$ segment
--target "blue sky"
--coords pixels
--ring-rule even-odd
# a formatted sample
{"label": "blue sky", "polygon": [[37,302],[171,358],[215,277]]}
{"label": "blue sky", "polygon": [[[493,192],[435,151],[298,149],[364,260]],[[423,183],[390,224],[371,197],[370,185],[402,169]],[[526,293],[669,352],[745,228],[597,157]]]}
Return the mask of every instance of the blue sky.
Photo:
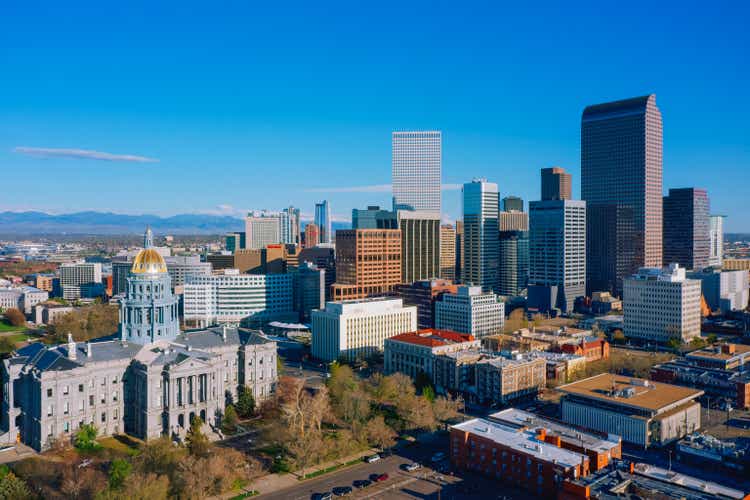
{"label": "blue sky", "polygon": [[[479,175],[499,184],[501,195],[516,194],[527,200],[539,198],[539,168],[555,165],[566,167],[574,176],[574,195],[579,195],[580,115],[585,105],[655,92],[664,118],[664,187],[706,187],[715,213],[727,214],[727,231],[750,231],[747,202],[750,191],[750,95],[750,36],[745,24],[750,12],[747,2],[630,2],[534,3],[535,7],[465,2],[286,2],[276,7],[254,2],[28,2],[4,5],[0,14],[0,186],[0,210],[35,209],[54,212],[93,210],[167,215],[192,212],[240,213],[249,208],[277,209],[291,203],[310,214],[317,199],[329,198],[334,215],[346,219],[352,207],[389,203],[391,130],[432,129],[443,130],[443,181],[455,185]],[[69,152],[66,157],[28,153],[23,147],[87,150],[159,160],[155,162],[81,158],[81,153]],[[459,190],[444,191],[444,211],[451,219],[460,216]]]}

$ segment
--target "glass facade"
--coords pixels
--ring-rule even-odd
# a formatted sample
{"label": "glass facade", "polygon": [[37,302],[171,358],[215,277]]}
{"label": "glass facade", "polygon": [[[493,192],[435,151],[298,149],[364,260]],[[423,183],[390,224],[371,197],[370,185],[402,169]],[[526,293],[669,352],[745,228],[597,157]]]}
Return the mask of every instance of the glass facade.
{"label": "glass facade", "polygon": [[392,133],[392,176],[393,206],[394,210],[441,211],[441,131],[406,131]]}

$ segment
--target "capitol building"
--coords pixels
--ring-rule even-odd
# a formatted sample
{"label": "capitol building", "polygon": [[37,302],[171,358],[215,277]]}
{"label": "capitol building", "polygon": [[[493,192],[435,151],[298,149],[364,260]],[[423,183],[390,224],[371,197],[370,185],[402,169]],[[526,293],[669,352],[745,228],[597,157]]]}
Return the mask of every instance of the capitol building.
{"label": "capitol building", "polygon": [[256,401],[261,401],[273,392],[277,379],[277,345],[259,332],[227,325],[199,330],[180,332],[178,300],[171,291],[171,280],[163,257],[154,249],[150,228],[144,238],[144,247],[135,258],[128,277],[126,295],[121,304],[118,336],[78,343],[69,336],[66,344],[50,346],[37,342],[19,349],[1,363],[2,408],[0,412],[0,442],[10,444],[20,441],[39,451],[49,448],[56,440],[69,439],[84,424],[95,424],[101,436],[124,433],[146,440],[164,436],[180,439],[184,437],[194,417],[200,416],[209,434],[219,427],[226,405],[236,401],[239,387],[244,386],[252,392]]}

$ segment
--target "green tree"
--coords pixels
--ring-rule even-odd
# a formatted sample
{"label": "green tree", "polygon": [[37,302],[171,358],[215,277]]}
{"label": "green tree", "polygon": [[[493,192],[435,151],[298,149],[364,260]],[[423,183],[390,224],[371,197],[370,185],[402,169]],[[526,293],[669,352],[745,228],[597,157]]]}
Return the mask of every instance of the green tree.
{"label": "green tree", "polygon": [[18,477],[12,472],[10,470],[7,465],[2,465],[0,468],[0,498],[7,500],[25,500],[33,498],[29,489],[25,481]]}
{"label": "green tree", "polygon": [[717,342],[717,335],[713,333],[712,333],[707,336],[707,339],[706,339],[709,344],[713,344]]}
{"label": "green tree", "polygon": [[16,343],[7,337],[0,337],[0,354],[8,353],[14,351],[16,347]]}
{"label": "green tree", "polygon": [[426,399],[432,403],[433,402],[434,402],[436,397],[434,389],[429,385],[423,388],[422,392],[422,396]]}
{"label": "green tree", "polygon": [[228,405],[225,409],[224,414],[222,420],[222,428],[225,432],[230,433],[236,431],[237,426],[238,422],[238,417],[237,412],[233,405]]}
{"label": "green tree", "polygon": [[238,415],[243,418],[249,418],[253,416],[255,412],[255,408],[256,404],[251,389],[246,386],[240,386],[237,401],[235,408]]}
{"label": "green tree", "polygon": [[365,429],[368,441],[372,445],[381,450],[384,450],[395,445],[396,432],[385,423],[383,416],[379,415],[367,421]]}
{"label": "green tree", "polygon": [[79,429],[75,436],[74,445],[80,451],[91,451],[99,449],[101,445],[95,441],[99,430],[93,424],[84,424]]}
{"label": "green tree", "polygon": [[186,445],[191,455],[202,457],[208,455],[209,447],[209,443],[208,439],[202,431],[203,421],[200,417],[196,416],[192,421],[186,436]]}
{"label": "green tree", "polygon": [[113,489],[117,489],[121,487],[132,471],[132,467],[131,463],[123,459],[114,459],[111,463],[109,471],[109,487]]}

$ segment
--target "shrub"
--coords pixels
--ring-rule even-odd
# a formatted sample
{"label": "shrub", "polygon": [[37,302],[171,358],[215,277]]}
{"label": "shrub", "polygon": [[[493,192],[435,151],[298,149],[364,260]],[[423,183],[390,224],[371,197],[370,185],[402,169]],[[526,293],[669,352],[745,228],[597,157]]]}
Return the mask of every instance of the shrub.
{"label": "shrub", "polygon": [[100,449],[101,445],[95,441],[98,433],[97,428],[92,424],[83,424],[80,428],[75,437],[75,447],[80,451],[94,451]]}

